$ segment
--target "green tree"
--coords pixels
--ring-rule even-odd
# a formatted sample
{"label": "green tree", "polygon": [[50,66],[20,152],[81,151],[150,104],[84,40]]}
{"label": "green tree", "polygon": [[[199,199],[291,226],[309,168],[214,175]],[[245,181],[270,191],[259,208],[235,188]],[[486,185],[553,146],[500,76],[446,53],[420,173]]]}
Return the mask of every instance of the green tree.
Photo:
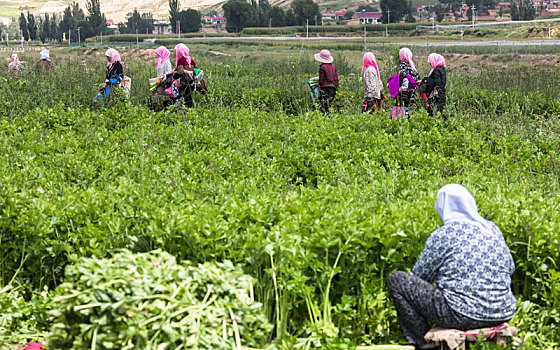
{"label": "green tree", "polygon": [[290,9],[286,10],[286,20],[285,22],[287,26],[291,26],[298,25],[298,23],[294,12],[292,8],[288,8]]}
{"label": "green tree", "polygon": [[62,34],[59,32],[57,23],[57,19],[56,14],[53,14],[50,23],[50,28],[49,32],[50,38],[51,40],[55,40],[60,42],[62,39]]}
{"label": "green tree", "polygon": [[256,11],[258,16],[258,25],[263,26],[268,26],[269,22],[269,12],[271,8],[271,6],[268,1],[269,0],[258,0],[258,4],[257,2],[253,1],[252,5],[257,7]]}
{"label": "green tree", "polygon": [[360,12],[363,10],[364,10],[367,12],[379,12],[379,8],[367,3],[361,3],[363,4],[359,4],[357,8],[357,11]]}
{"label": "green tree", "polygon": [[72,10],[71,6],[68,6],[63,12],[61,21],[59,22],[58,31],[61,40],[63,35],[66,35],[66,39],[71,39],[70,35],[73,30],[75,26],[75,22],[72,14]]}
{"label": "green tree", "polygon": [[50,24],[49,15],[47,14],[42,22],[42,24],[40,34],[40,39],[43,44],[49,40],[49,36]]}
{"label": "green tree", "polygon": [[29,40],[29,33],[28,29],[27,20],[23,12],[20,14],[19,21],[19,25],[21,33],[21,34],[26,42],[27,41]]}
{"label": "green tree", "polygon": [[315,18],[321,19],[321,14],[319,9],[319,5],[312,0],[294,0],[291,5],[291,9],[293,10],[295,22],[299,25],[305,25],[307,20],[308,20],[310,24],[314,23]]}
{"label": "green tree", "polygon": [[93,36],[97,35],[100,33],[106,33],[107,31],[106,19],[100,8],[100,4],[99,0],[89,0],[86,4],[86,8],[88,12],[87,19],[88,23],[92,30],[90,34]]}
{"label": "green tree", "polygon": [[354,16],[355,12],[350,10],[349,9],[343,17],[343,19],[348,20],[349,20]]}
{"label": "green tree", "polygon": [[30,40],[36,40],[38,39],[37,32],[37,23],[36,23],[34,15],[29,12],[27,14],[27,26]]}
{"label": "green tree", "polygon": [[510,11],[511,15],[511,19],[512,21],[516,21],[520,20],[520,16],[519,9],[517,1],[512,1],[511,3],[511,7]]}
{"label": "green tree", "polygon": [[[72,2],[69,7],[70,13],[67,30],[66,33],[70,35],[70,38],[72,42],[84,41],[85,34],[89,34],[91,32],[91,28],[86,20],[85,12],[82,10],[77,2]],[[78,32],[80,36],[78,39]],[[78,31],[78,27],[81,29]],[[65,10],[65,15],[67,14]]]}
{"label": "green tree", "polygon": [[180,28],[182,33],[200,32],[201,26],[201,13],[193,9],[182,10],[179,14]]}
{"label": "green tree", "polygon": [[256,26],[258,22],[258,15],[256,12],[254,7],[245,0],[229,0],[223,5],[224,15],[227,19],[226,26],[226,30],[229,32],[238,32],[247,27]]}
{"label": "green tree", "polygon": [[269,16],[271,26],[276,27],[278,27],[285,26],[286,22],[286,14],[284,10],[284,9],[279,6],[272,6],[269,12],[268,13],[268,18]]}
{"label": "green tree", "polygon": [[382,22],[387,23],[388,18],[390,23],[395,23],[399,22],[407,15],[411,12],[411,8],[409,3],[405,0],[381,0],[380,5],[382,13]]}
{"label": "green tree", "polygon": [[177,21],[179,21],[180,5],[179,0],[169,0],[169,16],[170,14],[169,20],[172,27],[172,31],[177,34]]}
{"label": "green tree", "polygon": [[521,20],[533,20],[535,17],[535,9],[531,1],[522,1],[519,7],[519,16]]}
{"label": "green tree", "polygon": [[442,22],[445,16],[446,7],[441,4],[438,4],[433,7],[436,17],[436,21],[441,22]]}
{"label": "green tree", "polygon": [[[139,34],[144,34],[148,32],[149,33],[153,31],[153,21],[154,23],[153,17],[151,13],[144,13],[140,14],[136,9],[131,13],[127,14],[127,22],[125,27],[121,29],[121,32],[132,34],[135,34],[137,30]],[[183,24],[180,25],[183,27]]]}

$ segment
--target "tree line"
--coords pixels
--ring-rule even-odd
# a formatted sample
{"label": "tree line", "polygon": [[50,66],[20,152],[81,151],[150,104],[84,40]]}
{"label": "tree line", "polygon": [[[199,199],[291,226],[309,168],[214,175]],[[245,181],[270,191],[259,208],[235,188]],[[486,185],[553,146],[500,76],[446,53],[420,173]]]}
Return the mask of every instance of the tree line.
{"label": "tree line", "polygon": [[60,15],[53,14],[51,15],[47,14],[43,17],[39,16],[35,17],[32,13],[27,12],[27,15],[22,12],[19,17],[19,26],[22,36],[25,41],[32,40],[41,40],[43,43],[51,41],[62,41],[64,37],[75,42],[82,41],[86,38],[108,33],[105,16],[101,13],[99,0],[88,0],[86,4],[87,15],[80,7],[78,3],[74,2],[67,7]]}
{"label": "tree line", "polygon": [[[112,30],[107,27],[107,21],[105,16],[101,11],[99,0],[87,0],[85,11],[81,8],[77,2],[72,3],[60,14],[37,16],[29,12],[25,13],[21,13],[18,19],[20,34],[25,41],[34,40],[41,40],[42,43],[66,40],[73,42],[85,41],[86,38],[102,35],[112,34]],[[120,33],[152,33],[155,21],[151,13],[139,13],[136,9],[127,15],[127,21],[123,24],[119,25],[118,29]],[[199,27],[200,29],[200,15],[198,16]]]}
{"label": "tree line", "polygon": [[[107,26],[106,18],[101,11],[99,0],[86,0],[86,12],[75,2],[71,3],[60,15],[36,16],[29,12],[19,14],[19,29],[24,40],[40,40],[44,42],[68,40],[75,42],[83,41],[87,38],[111,33]],[[321,23],[322,17],[318,4],[311,0],[294,0],[287,9],[277,5],[271,6],[268,0],[228,0],[223,6],[224,15],[227,19],[226,28],[227,32],[238,32],[247,27],[276,27],[311,24],[316,25]],[[169,0],[169,20],[173,33],[199,32],[201,28],[201,12],[191,9],[181,10],[179,0]],[[380,5],[383,23],[393,23],[403,21],[414,22],[411,0],[380,0]],[[154,19],[151,13],[139,13],[135,8],[134,12],[128,14],[126,23],[119,25],[119,32],[131,34],[138,33],[151,33],[154,28]],[[535,18],[535,10],[530,0],[512,0],[511,5],[511,20],[531,20]],[[436,14],[437,21],[442,21],[446,10],[459,10],[463,0],[443,0],[429,9]],[[482,13],[495,6],[496,0],[469,0],[465,2],[471,7],[474,5]],[[380,10],[368,4],[358,6],[369,13]],[[349,20],[354,13],[350,10],[344,18]],[[468,19],[472,18],[471,8],[467,12]]]}
{"label": "tree line", "polygon": [[227,32],[238,32],[247,27],[260,27],[269,26],[276,27],[296,25],[303,25],[307,23],[316,25],[321,23],[321,13],[319,9],[319,5],[312,0],[295,0],[291,3],[290,7],[286,10],[279,6],[270,6],[268,0],[252,0],[249,2],[245,0],[228,0],[223,6],[224,15],[227,19],[226,28]]}

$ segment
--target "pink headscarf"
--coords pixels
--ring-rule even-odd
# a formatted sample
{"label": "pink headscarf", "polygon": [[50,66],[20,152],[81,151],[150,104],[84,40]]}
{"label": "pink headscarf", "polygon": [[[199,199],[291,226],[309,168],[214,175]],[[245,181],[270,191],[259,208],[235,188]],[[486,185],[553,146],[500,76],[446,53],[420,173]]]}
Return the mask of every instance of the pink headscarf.
{"label": "pink headscarf", "polygon": [[442,65],[443,67],[447,67],[446,66],[445,58],[441,55],[436,53],[431,53],[428,57],[428,61],[430,64],[432,68],[429,74],[430,75],[437,66]]}
{"label": "pink headscarf", "polygon": [[410,49],[408,48],[402,48],[401,50],[400,48],[399,54],[400,60],[403,62],[408,62],[411,66],[414,71],[417,71],[417,69],[413,61],[412,60],[412,53]]}
{"label": "pink headscarf", "polygon": [[377,75],[378,79],[382,79],[380,77],[379,70],[377,64],[376,59],[373,53],[369,52],[368,52],[364,54],[363,59],[363,65],[361,73],[363,76],[364,71],[368,68],[370,67],[374,67],[377,73]]}
{"label": "pink headscarf", "polygon": [[158,57],[158,61],[156,67],[156,69],[160,67],[164,62],[170,58],[170,51],[165,47],[163,46],[159,46],[155,51],[155,52]]}
{"label": "pink headscarf", "polygon": [[185,58],[188,64],[191,65],[192,60],[189,54],[189,50],[187,46],[181,43],[182,44],[178,44],[175,46],[176,56],[176,65],[177,67],[178,63],[181,58]]}
{"label": "pink headscarf", "polygon": [[14,53],[11,57],[12,57],[12,62],[9,63],[8,68],[10,70],[19,70],[20,64],[20,62],[18,58],[18,55]]}
{"label": "pink headscarf", "polygon": [[107,68],[111,67],[114,63],[118,61],[119,62],[122,64],[121,58],[117,50],[112,48],[110,48],[106,51],[105,55],[106,57],[110,57],[110,61],[107,64]]}

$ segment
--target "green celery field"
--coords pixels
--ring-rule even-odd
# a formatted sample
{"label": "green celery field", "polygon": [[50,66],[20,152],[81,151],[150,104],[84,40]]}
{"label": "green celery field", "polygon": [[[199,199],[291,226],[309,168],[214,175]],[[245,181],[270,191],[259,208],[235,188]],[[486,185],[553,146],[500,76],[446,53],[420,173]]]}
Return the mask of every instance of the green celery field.
{"label": "green celery field", "polygon": [[[461,183],[474,193],[481,215],[500,226],[517,265],[512,286],[519,308],[511,323],[521,332],[508,349],[558,349],[560,345],[560,175],[560,85],[556,75],[558,64],[489,65],[473,71],[448,62],[448,122],[428,116],[423,107],[414,112],[410,120],[391,120],[388,108],[378,116],[360,114],[362,86],[357,65],[361,52],[333,53],[341,81],[330,117],[314,110],[304,79],[318,74],[311,52],[296,52],[288,57],[219,57],[199,48],[190,52],[205,71],[209,94],[195,96],[195,109],[153,112],[147,107],[148,80],[154,73],[155,57],[138,51],[123,55],[133,86],[131,101],[103,107],[92,100],[104,76],[103,50],[86,55],[81,51],[61,52],[53,70],[39,75],[30,66],[22,76],[0,75],[0,347],[52,339],[48,349],[347,349],[376,344],[406,344],[384,282],[393,271],[412,268],[431,232],[442,224],[434,207],[437,190],[446,183]],[[395,74],[394,51],[377,54],[382,77]],[[423,77],[429,72],[425,56],[417,59]],[[472,349],[495,349],[494,344],[476,343]]]}

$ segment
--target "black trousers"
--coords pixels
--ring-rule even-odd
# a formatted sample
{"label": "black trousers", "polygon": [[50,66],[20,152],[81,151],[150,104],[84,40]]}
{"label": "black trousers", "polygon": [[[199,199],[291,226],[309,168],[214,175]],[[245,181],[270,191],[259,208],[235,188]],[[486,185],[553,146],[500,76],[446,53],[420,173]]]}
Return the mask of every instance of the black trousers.
{"label": "black trousers", "polygon": [[437,287],[413,275],[401,271],[397,271],[390,276],[387,281],[387,285],[394,304],[397,311],[398,319],[404,334],[408,341],[415,346],[419,346],[427,343],[423,336],[431,329],[430,324],[439,327],[465,330],[497,326],[506,321],[480,321],[472,319],[456,312],[448,305],[444,298],[442,291]]}
{"label": "black trousers", "polygon": [[336,94],[336,87],[320,87],[320,111],[323,113],[328,113],[332,102]]}
{"label": "black trousers", "polygon": [[192,108],[194,106],[193,102],[193,98],[192,96],[193,92],[193,88],[189,85],[190,86],[186,86],[182,92],[181,90],[181,94],[180,101],[182,100],[183,104],[188,108]]}
{"label": "black trousers", "polygon": [[439,112],[441,116],[444,120],[448,120],[444,113],[444,109],[446,102],[446,96],[444,91],[440,90],[438,90],[438,94],[428,100],[429,109],[428,110],[429,115],[432,116],[434,115],[434,108],[436,114]]}

